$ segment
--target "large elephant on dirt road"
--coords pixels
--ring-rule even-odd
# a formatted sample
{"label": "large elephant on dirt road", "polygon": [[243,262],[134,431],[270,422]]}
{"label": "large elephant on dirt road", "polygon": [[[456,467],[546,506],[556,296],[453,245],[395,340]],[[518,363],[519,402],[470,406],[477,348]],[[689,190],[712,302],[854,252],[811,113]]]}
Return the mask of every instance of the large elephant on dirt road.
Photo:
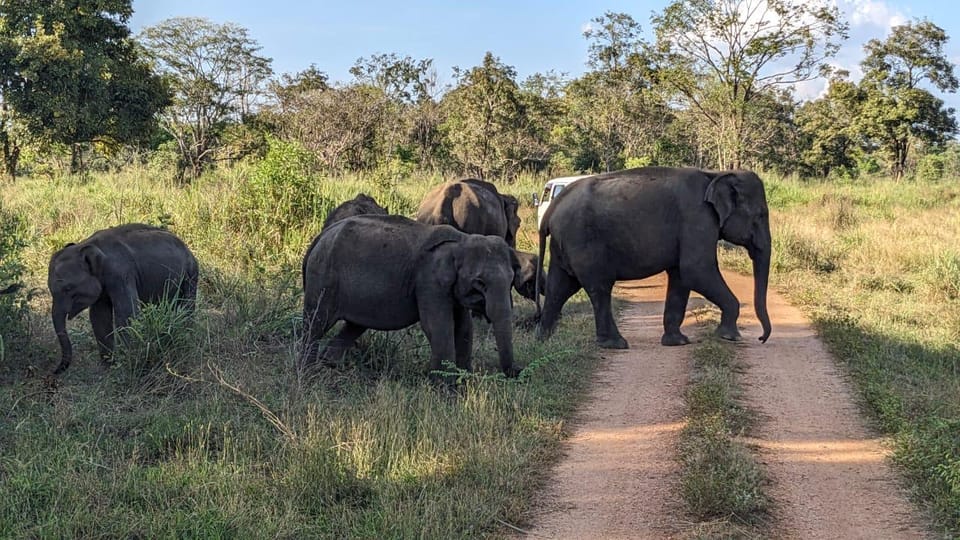
{"label": "large elephant on dirt road", "polygon": [[724,281],[718,267],[717,244],[720,239],[745,247],[754,265],[754,308],[764,331],[759,339],[764,343],[772,333],[766,303],[771,251],[771,239],[767,205],[762,180],[752,171],[705,171],[689,168],[645,167],[603,174],[579,180],[566,188],[551,204],[541,223],[539,253],[542,261],[548,236],[551,256],[545,300],[537,333],[544,338],[555,330],[563,304],[581,288],[585,289],[594,309],[597,343],[604,348],[628,348],[628,344],[618,330],[611,311],[611,292],[615,281],[645,278],[666,270],[668,283],[663,319],[662,345],[684,345],[690,341],[680,330],[691,290],[696,291],[721,309],[721,320],[715,334],[727,340],[740,339],[737,323],[741,304]]}
{"label": "large elephant on dirt road", "polygon": [[[431,347],[431,370],[440,370],[443,361],[454,361],[459,368],[469,370],[471,366],[472,332],[471,312],[481,313],[491,321],[502,371],[511,377],[517,373],[513,363],[511,286],[519,264],[513,252],[501,237],[465,234],[449,226],[430,226],[399,216],[360,215],[337,222],[323,231],[306,254],[304,262],[304,338],[302,358],[304,364],[313,363],[319,356],[329,361],[342,354],[366,329],[399,330],[419,321]],[[318,341],[339,319],[346,322],[321,353]]]}
{"label": "large elephant on dirt road", "polygon": [[[492,183],[476,179],[464,179],[443,184],[430,191],[422,201],[417,214],[417,222],[433,225],[447,224],[465,233],[498,236],[504,238],[511,248],[515,248],[517,231],[520,225],[520,219],[518,213],[519,204],[516,198],[510,195],[500,194]],[[522,296],[535,301],[536,281],[538,271],[543,284],[546,278],[539,260],[535,254],[516,251],[516,255],[521,264],[521,269],[515,280],[515,288]]]}
{"label": "large elephant on dirt road", "polygon": [[158,303],[165,300],[176,300],[189,310],[193,309],[197,291],[198,263],[186,245],[172,233],[164,229],[142,224],[127,224],[95,232],[82,242],[69,244],[52,255],[49,265],[48,286],[52,295],[52,316],[54,328],[61,347],[61,361],[54,373],[60,373],[68,368],[72,360],[72,346],[66,328],[66,319],[72,319],[85,309],[90,308],[90,319],[101,357],[105,362],[112,355],[115,331],[122,331],[139,311],[141,303]]}

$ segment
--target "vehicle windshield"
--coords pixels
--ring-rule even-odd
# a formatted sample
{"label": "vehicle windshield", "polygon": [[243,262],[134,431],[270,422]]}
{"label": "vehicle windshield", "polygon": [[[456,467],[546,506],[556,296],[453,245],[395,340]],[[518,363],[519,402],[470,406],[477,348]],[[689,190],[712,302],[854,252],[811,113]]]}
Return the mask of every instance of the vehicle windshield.
{"label": "vehicle windshield", "polygon": [[559,184],[554,186],[552,196],[551,198],[555,198],[562,191],[565,186],[563,184]]}
{"label": "vehicle windshield", "polygon": [[551,198],[551,191],[549,186],[545,188],[541,198],[541,203],[546,202],[548,202]]}

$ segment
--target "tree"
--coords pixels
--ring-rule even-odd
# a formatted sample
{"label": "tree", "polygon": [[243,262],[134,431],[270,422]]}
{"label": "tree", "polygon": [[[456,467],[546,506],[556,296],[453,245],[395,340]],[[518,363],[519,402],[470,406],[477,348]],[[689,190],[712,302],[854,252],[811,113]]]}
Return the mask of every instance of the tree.
{"label": "tree", "polygon": [[812,173],[826,177],[836,172],[853,175],[859,173],[856,160],[861,151],[862,138],[857,123],[864,95],[856,84],[846,79],[848,72],[839,72],[831,80],[824,96],[802,105],[797,112],[796,121],[801,137],[801,163]]}
{"label": "tree", "polygon": [[928,21],[917,21],[895,27],[885,41],[871,40],[865,45],[866,58],[860,63],[864,73],[860,86],[865,95],[860,118],[860,127],[883,151],[890,164],[892,174],[898,179],[904,175],[911,140],[937,146],[944,144],[949,135],[958,132],[953,108],[944,108],[943,101],[921,86],[925,81],[940,91],[955,92],[959,86],[951,62],[945,57],[944,46],[948,39],[943,29]]}
{"label": "tree", "polygon": [[751,144],[755,134],[749,116],[752,103],[773,90],[825,74],[830,70],[825,61],[837,53],[839,41],[846,38],[847,26],[841,19],[837,7],[825,2],[800,2],[796,0],[674,0],[662,13],[653,17],[657,45],[650,50],[657,60],[658,78],[673,89],[682,104],[704,118],[715,133],[715,164],[724,167],[738,167],[761,150]]}
{"label": "tree", "polygon": [[242,123],[253,111],[268,79],[272,74],[271,59],[258,55],[261,47],[248,33],[247,29],[231,23],[215,24],[205,18],[171,18],[143,31],[139,38],[149,57],[164,75],[173,92],[173,102],[160,115],[161,127],[176,141],[181,161],[178,172],[181,177],[187,171],[195,178],[213,162],[219,147],[219,138],[230,124]]}
{"label": "tree", "polygon": [[2,98],[4,165],[8,174],[15,175],[20,145],[13,127],[21,123],[32,135],[50,142],[65,144],[72,148],[71,171],[76,172],[82,168],[81,144],[95,142],[114,144],[142,142],[153,133],[155,113],[167,103],[168,96],[160,78],[153,73],[136,48],[126,24],[132,13],[131,0],[14,1],[4,5],[0,27],[0,91]]}
{"label": "tree", "polygon": [[368,59],[364,57],[359,58],[349,71],[360,83],[370,85],[380,89],[383,93],[392,99],[405,104],[418,103],[431,98],[429,91],[432,68],[432,59],[414,60],[411,56],[399,57],[395,52],[386,54],[374,54]]}
{"label": "tree", "polygon": [[619,168],[630,158],[648,162],[652,160],[658,140],[662,139],[673,116],[653,85],[654,70],[641,38],[641,27],[631,16],[622,13],[606,12],[603,16],[592,19],[590,27],[584,32],[584,37],[589,41],[587,65],[593,69],[581,78],[570,83],[566,90],[567,117],[565,122],[568,145],[564,152],[569,155],[577,169],[594,169],[609,170]]}
{"label": "tree", "polygon": [[458,80],[458,85],[444,97],[442,105],[446,112],[446,118],[443,127],[452,155],[461,165],[466,173],[482,178],[491,174],[514,175],[526,163],[545,160],[548,148],[530,134],[530,127],[521,90],[515,81],[516,73],[514,68],[503,63],[491,53],[487,52],[481,64],[468,70],[455,69],[455,75]]}

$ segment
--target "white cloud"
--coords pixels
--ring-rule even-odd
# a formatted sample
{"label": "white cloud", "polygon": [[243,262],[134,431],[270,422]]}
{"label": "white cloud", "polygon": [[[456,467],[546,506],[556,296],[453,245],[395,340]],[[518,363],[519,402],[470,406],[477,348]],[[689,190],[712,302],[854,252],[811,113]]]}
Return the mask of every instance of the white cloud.
{"label": "white cloud", "polygon": [[872,26],[884,29],[888,29],[908,22],[908,17],[897,9],[892,7],[882,0],[848,0],[850,11],[850,21],[853,27],[862,26]]}

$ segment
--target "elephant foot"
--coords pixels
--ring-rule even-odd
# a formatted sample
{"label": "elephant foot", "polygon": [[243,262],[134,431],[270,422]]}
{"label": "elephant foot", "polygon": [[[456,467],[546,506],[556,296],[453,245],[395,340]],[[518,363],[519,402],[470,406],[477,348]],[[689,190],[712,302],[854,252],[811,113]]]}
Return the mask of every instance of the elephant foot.
{"label": "elephant foot", "polygon": [[679,332],[673,333],[664,333],[661,339],[661,345],[666,346],[681,346],[686,345],[691,343],[690,339],[685,335]]}
{"label": "elephant foot", "polygon": [[629,347],[628,343],[623,337],[618,335],[618,336],[607,338],[597,338],[597,343],[599,347],[607,349],[628,349]]}
{"label": "elephant foot", "polygon": [[736,342],[741,340],[741,335],[736,328],[731,329],[725,328],[721,326],[716,329],[715,335],[720,338],[725,340],[730,341]]}
{"label": "elephant foot", "polygon": [[522,368],[518,368],[515,366],[511,366],[502,370],[504,374],[507,378],[517,378],[522,371]]}

